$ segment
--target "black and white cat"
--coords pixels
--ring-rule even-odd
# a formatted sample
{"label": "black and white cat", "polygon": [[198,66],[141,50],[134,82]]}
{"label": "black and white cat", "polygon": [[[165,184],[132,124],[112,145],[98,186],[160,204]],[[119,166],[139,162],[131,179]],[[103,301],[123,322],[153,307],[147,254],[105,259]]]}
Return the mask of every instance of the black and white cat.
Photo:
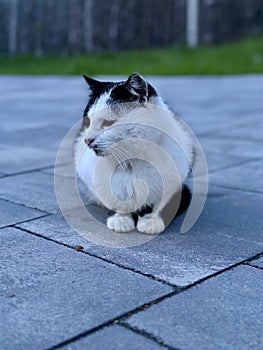
{"label": "black and white cat", "polygon": [[[129,232],[136,228],[140,232],[148,234],[157,234],[163,231],[165,227],[162,211],[172,197],[182,192],[182,186],[188,175],[194,161],[194,146],[190,135],[180,120],[166,105],[153,86],[137,73],[133,73],[126,81],[118,82],[103,82],[84,76],[90,90],[88,103],[85,109],[82,130],[76,141],[75,152],[75,160],[77,168],[77,174],[87,187],[95,201],[101,204],[100,194],[104,193],[106,197],[110,186],[113,195],[108,198],[106,206],[116,213],[107,219],[107,225],[109,229],[119,232]],[[144,180],[148,187],[146,190],[142,182],[136,180]],[[100,164],[99,171],[95,172],[99,160]],[[166,153],[158,152],[158,146]],[[169,156],[172,162],[168,161]],[[110,182],[106,179],[110,178]]]}

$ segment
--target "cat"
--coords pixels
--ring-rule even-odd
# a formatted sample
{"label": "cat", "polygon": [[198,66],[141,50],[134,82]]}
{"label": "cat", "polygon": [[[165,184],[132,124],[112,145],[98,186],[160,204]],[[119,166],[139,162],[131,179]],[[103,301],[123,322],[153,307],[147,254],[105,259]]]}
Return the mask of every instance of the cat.
{"label": "cat", "polygon": [[[103,82],[83,75],[89,87],[89,99],[83,115],[82,129],[75,143],[75,162],[78,176],[87,187],[93,200],[98,204],[106,206],[115,213],[107,218],[107,227],[111,230],[124,233],[132,231],[136,228],[139,232],[147,234],[158,234],[165,230],[166,225],[161,213],[174,196],[183,195],[177,214],[183,211],[189,203],[190,193],[188,189],[182,185],[188,176],[194,161],[194,146],[190,135],[180,120],[168,107],[152,85],[137,73],[132,73],[127,80],[119,82]],[[173,165],[168,163],[166,153],[173,161],[178,172],[177,177]],[[113,198],[107,198],[110,186],[113,193]],[[97,164],[101,164],[100,171],[95,172]],[[104,195],[107,205],[99,197]],[[161,147],[165,153],[160,153],[157,147]],[[182,204],[184,197],[187,197],[186,204]],[[165,199],[163,186],[166,186]],[[171,215],[175,216],[176,211]],[[146,182],[148,187],[144,187]]]}

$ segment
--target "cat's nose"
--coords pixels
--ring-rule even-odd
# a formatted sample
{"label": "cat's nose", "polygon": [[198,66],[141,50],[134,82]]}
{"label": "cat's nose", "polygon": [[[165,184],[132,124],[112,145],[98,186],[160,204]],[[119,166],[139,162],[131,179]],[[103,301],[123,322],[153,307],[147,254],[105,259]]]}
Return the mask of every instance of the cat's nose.
{"label": "cat's nose", "polygon": [[89,147],[95,139],[93,138],[87,138],[86,140],[85,138],[85,142]]}

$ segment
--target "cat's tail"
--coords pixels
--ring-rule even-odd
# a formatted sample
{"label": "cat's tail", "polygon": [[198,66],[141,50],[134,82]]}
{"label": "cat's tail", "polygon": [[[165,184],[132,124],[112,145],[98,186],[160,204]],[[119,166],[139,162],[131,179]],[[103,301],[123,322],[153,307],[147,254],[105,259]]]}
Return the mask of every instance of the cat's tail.
{"label": "cat's tail", "polygon": [[[184,184],[183,183],[182,190],[182,191],[175,194],[167,204],[164,208],[161,213],[161,215],[164,221],[166,227],[168,227],[171,223],[176,218],[184,212],[185,212],[189,205],[191,201],[191,193],[188,187]],[[175,209],[178,208],[176,214],[175,213]]]}
{"label": "cat's tail", "polygon": [[182,190],[181,195],[181,199],[180,204],[175,217],[177,217],[181,214],[188,208],[191,201],[192,196],[190,191],[188,187],[184,184]]}

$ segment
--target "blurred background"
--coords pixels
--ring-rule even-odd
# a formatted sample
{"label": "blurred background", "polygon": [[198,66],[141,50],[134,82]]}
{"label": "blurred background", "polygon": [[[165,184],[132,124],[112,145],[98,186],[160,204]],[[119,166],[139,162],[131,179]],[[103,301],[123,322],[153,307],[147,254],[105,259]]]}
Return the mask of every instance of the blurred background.
{"label": "blurred background", "polygon": [[91,74],[126,74],[136,70],[144,74],[234,74],[263,72],[263,0],[110,0],[0,0],[0,73],[57,74],[79,74],[85,72]]}

